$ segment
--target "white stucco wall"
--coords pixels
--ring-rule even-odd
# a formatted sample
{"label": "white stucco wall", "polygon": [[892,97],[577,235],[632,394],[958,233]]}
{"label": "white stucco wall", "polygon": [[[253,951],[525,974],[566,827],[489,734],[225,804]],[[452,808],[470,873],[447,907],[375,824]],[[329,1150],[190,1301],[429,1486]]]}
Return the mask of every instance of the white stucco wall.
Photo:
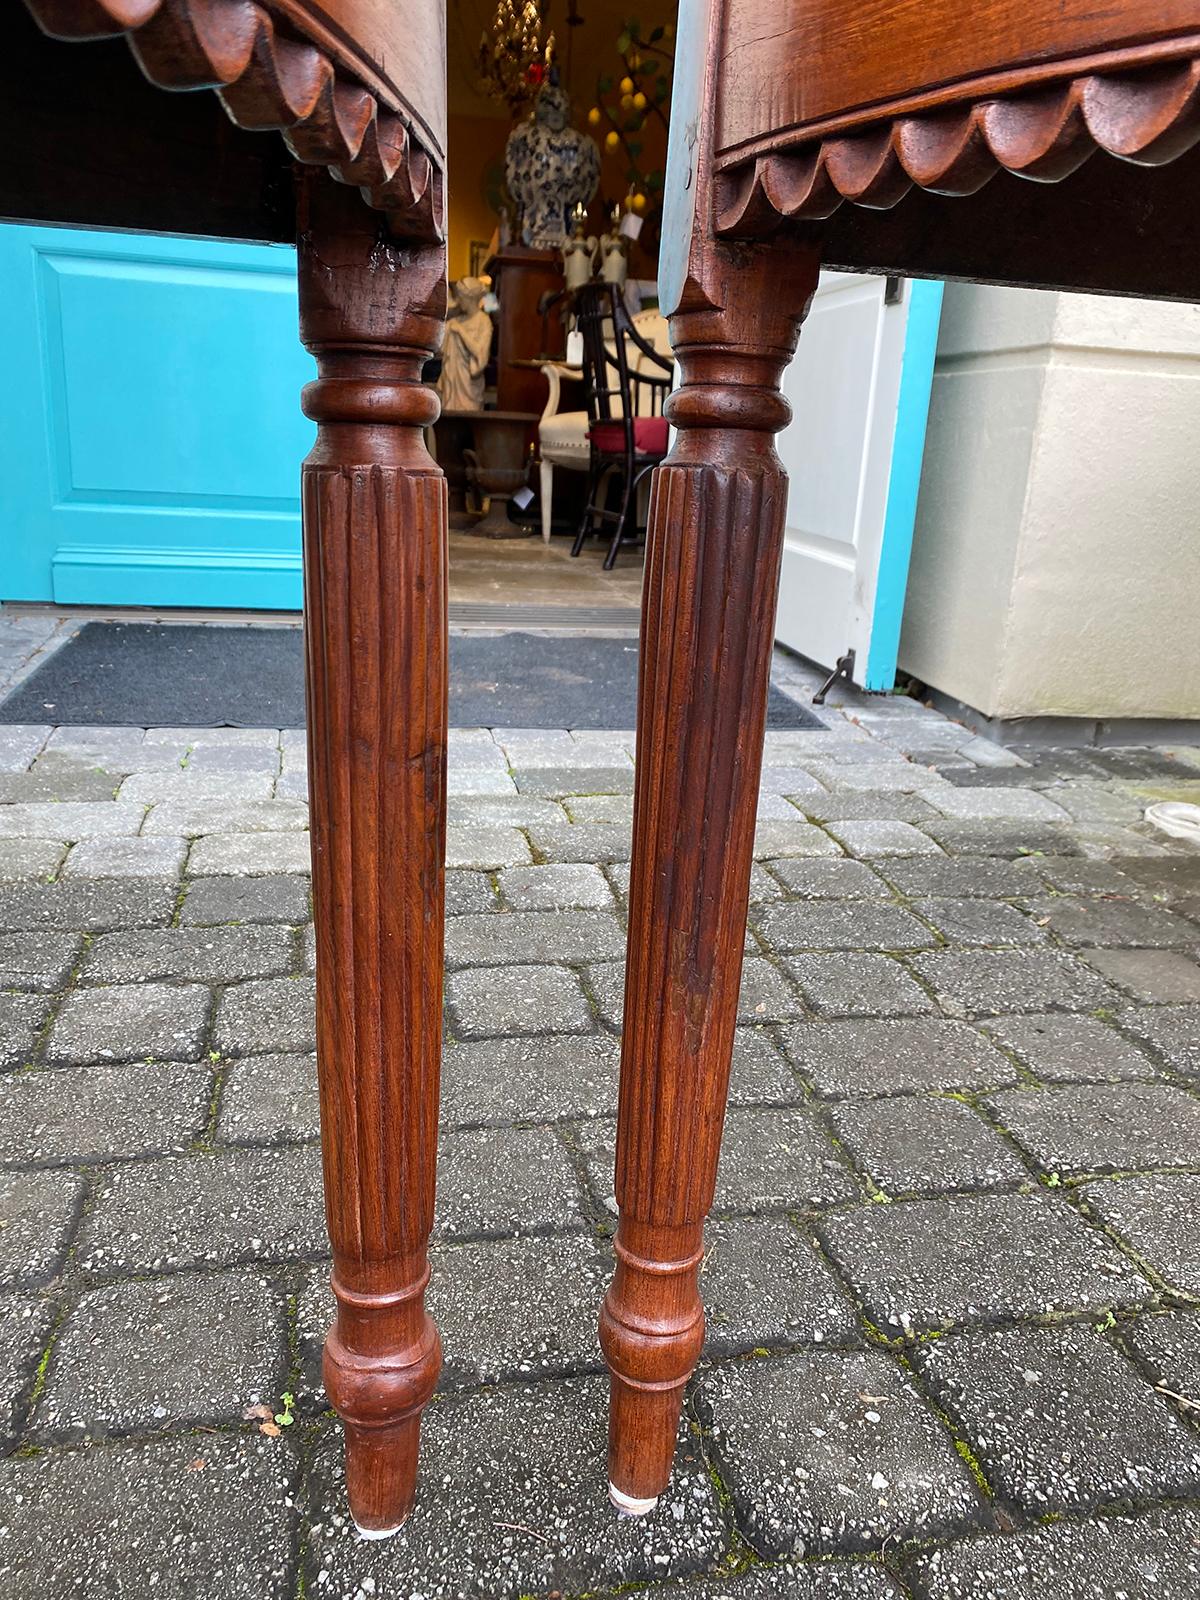
{"label": "white stucco wall", "polygon": [[1200,307],[959,285],[947,285],[900,652],[901,668],[993,717],[1200,718]]}

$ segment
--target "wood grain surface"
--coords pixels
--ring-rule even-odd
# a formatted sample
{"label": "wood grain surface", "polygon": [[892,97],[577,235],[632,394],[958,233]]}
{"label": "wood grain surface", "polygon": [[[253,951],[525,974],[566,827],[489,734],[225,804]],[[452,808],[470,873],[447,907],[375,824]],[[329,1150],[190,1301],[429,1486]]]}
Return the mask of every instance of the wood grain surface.
{"label": "wood grain surface", "polygon": [[390,109],[409,114],[427,138],[430,153],[444,160],[446,149],[446,0],[264,0],[268,7],[289,20],[301,35],[320,43],[332,57],[371,88]]}
{"label": "wood grain surface", "polygon": [[[444,239],[445,180],[444,161],[445,79],[444,17],[438,0],[339,0],[340,32],[327,13],[298,0],[83,0],[25,0],[44,32],[57,39],[90,40],[123,35],[148,80],[164,89],[216,91],[233,122],[249,131],[278,130],[296,160],[328,168],[338,180],[361,190],[370,204],[387,213],[393,235],[430,245]],[[380,77],[379,58],[405,70],[401,86]],[[352,42],[343,30],[354,24],[365,37]],[[397,38],[408,38],[407,53],[395,49]]]}
{"label": "wood grain surface", "polygon": [[320,425],[303,473],[308,720],[317,1000],[317,1044],[326,1204],[338,1315],[325,1352],[325,1387],[346,1425],[347,1488],[358,1526],[377,1533],[399,1527],[414,1501],[420,1416],[441,1370],[438,1334],[424,1307],[428,1239],[433,1217],[441,1044],[447,715],[447,510],[444,478],[425,450],[423,429],[438,416],[437,396],[420,382],[423,362],[439,347],[446,301],[444,250],[401,253],[358,195],[321,174],[306,174],[300,214],[299,276],[302,338],[317,359],[319,377],[304,390],[304,411]]}
{"label": "wood grain surface", "polygon": [[617,1265],[601,1314],[600,1339],[611,1374],[609,1477],[613,1499],[626,1509],[645,1509],[668,1485],[685,1385],[701,1352],[704,1322],[698,1282],[703,1224],[713,1199],[737,1011],[786,501],[786,478],[772,441],[790,414],[778,387],[818,278],[818,252],[805,244],[749,249],[712,237],[710,92],[714,57],[709,51],[690,178],[696,189],[696,223],[675,248],[671,335],[682,383],[667,405],[677,444],[654,476],[642,608],[634,826],[616,1162]]}
{"label": "wood grain surface", "polygon": [[726,0],[720,54],[718,149],[722,161],[781,140],[806,138],[870,120],[1030,86],[1052,77],[1188,54],[1200,29],[1200,0],[1122,0],[1122,4],[1098,6],[1091,0],[989,0],[968,6],[961,0],[853,0]]}

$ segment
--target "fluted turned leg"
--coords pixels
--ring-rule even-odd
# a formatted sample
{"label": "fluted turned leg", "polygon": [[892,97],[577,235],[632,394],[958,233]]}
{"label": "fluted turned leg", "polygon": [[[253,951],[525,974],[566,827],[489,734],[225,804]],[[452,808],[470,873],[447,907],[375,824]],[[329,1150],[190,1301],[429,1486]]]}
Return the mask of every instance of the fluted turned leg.
{"label": "fluted turned leg", "polygon": [[743,266],[733,257],[675,313],[670,327],[683,385],[667,405],[679,442],[655,475],[648,533],[648,567],[643,598],[633,850],[616,1169],[616,1271],[601,1314],[601,1342],[611,1373],[609,1476],[612,1502],[627,1514],[647,1513],[668,1483],[686,1383],[702,1351],[704,1319],[698,1283],[704,1219],[712,1203],[736,1020],[786,500],[786,479],[771,441],[790,413],[777,387],[817,277],[816,257],[790,252],[778,280],[760,257]]}
{"label": "fluted turned leg", "polygon": [[325,1348],[325,1388],[345,1424],[347,1486],[352,1514],[362,1533],[381,1538],[401,1526],[414,1501],[421,1414],[441,1370],[439,1334],[424,1308],[428,1239],[433,1217],[441,1024],[447,692],[445,481],[425,450],[422,429],[438,415],[437,399],[420,381],[421,365],[438,346],[445,303],[443,251],[399,249],[357,194],[319,173],[306,178],[300,217],[301,336],[318,361],[319,378],[304,390],[304,409],[320,426],[303,474],[308,718],[322,1148],[337,1320]]}

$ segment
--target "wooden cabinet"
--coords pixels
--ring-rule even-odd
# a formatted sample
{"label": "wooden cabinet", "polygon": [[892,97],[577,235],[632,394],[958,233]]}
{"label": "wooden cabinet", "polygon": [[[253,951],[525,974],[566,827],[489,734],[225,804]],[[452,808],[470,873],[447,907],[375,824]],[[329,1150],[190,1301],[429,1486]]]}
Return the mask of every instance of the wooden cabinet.
{"label": "wooden cabinet", "polygon": [[487,267],[499,300],[496,349],[498,409],[530,412],[540,416],[547,398],[546,380],[538,370],[514,367],[513,361],[565,355],[565,332],[556,310],[544,317],[538,306],[544,296],[555,294],[563,288],[562,262],[556,252],[511,245],[492,257]]}

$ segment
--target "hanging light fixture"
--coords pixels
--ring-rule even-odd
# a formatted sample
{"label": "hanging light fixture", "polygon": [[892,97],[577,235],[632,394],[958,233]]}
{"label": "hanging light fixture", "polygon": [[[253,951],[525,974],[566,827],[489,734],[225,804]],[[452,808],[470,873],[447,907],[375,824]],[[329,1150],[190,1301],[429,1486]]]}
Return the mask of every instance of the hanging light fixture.
{"label": "hanging light fixture", "polygon": [[476,62],[481,91],[507,104],[514,116],[519,115],[534,97],[550,71],[554,48],[554,35],[549,33],[543,50],[541,39],[542,18],[539,0],[498,0],[491,29],[482,33]]}

